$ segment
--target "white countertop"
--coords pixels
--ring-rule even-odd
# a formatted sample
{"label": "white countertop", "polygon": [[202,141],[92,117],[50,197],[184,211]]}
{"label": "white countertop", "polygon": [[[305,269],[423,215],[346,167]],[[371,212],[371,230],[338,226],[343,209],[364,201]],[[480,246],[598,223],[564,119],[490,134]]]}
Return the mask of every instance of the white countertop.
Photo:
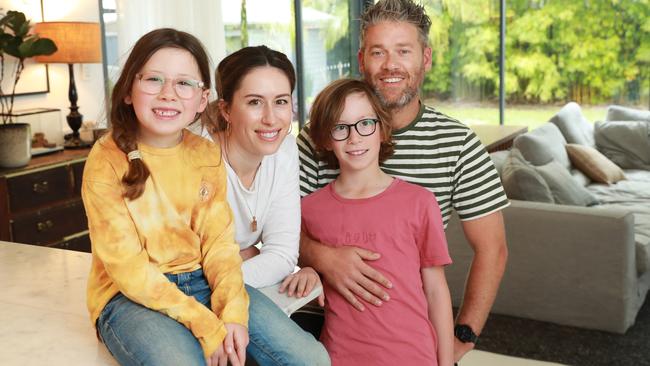
{"label": "white countertop", "polygon": [[87,279],[91,261],[91,254],[87,253],[0,241],[0,364],[5,365],[27,366],[33,365],[117,365],[103,344],[98,341],[85,304]]}
{"label": "white countertop", "polygon": [[[87,278],[90,268],[91,254],[22,244],[0,242],[0,365],[16,366],[101,365],[116,366],[117,364],[104,346],[97,339],[85,303]],[[461,360],[464,366],[549,366],[560,365],[511,357],[480,351],[472,351]]]}

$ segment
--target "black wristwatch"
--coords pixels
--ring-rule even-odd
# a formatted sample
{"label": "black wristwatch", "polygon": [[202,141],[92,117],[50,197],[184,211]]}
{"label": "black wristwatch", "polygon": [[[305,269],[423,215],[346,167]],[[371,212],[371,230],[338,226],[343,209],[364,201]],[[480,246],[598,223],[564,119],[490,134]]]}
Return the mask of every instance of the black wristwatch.
{"label": "black wristwatch", "polygon": [[470,342],[476,344],[478,340],[478,336],[474,333],[471,327],[465,324],[457,324],[454,329],[454,336],[464,343],[468,343]]}

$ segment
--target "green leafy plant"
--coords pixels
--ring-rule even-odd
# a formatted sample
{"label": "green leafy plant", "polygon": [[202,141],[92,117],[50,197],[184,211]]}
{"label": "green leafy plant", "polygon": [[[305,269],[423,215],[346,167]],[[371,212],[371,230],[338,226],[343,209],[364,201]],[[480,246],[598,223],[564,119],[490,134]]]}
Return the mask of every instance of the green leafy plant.
{"label": "green leafy plant", "polygon": [[[16,88],[25,67],[25,60],[34,56],[49,55],[57,51],[57,47],[51,39],[45,38],[41,38],[36,34],[29,33],[31,29],[31,22],[26,18],[24,13],[17,11],[8,11],[5,15],[0,18],[0,108],[3,124],[10,123],[13,109]],[[2,89],[2,83],[6,75],[13,78],[13,83],[10,94]],[[7,55],[12,56],[16,59],[16,62],[6,69],[6,59]]]}

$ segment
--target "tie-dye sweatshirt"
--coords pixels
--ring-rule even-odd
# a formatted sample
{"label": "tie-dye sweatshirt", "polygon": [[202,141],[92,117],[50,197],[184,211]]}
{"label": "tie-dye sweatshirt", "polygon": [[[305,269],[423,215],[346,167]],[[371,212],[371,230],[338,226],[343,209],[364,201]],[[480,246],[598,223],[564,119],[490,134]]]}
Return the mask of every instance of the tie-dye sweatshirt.
{"label": "tie-dye sweatshirt", "polygon": [[[231,322],[248,326],[248,297],[244,287],[238,246],[234,240],[232,213],[226,199],[226,171],[217,145],[191,133],[184,133],[182,142],[173,148],[155,148],[139,144],[139,150],[151,173],[145,184],[144,194],[135,200],[124,199],[121,180],[128,168],[127,156],[118,148],[109,134],[95,144],[87,159],[83,176],[82,195],[88,219],[92,249],[92,263],[87,292],[87,304],[94,324],[105,306],[113,296],[120,292],[133,301],[171,317],[186,326],[199,341],[206,356],[211,355],[223,341],[227,332],[224,323]],[[202,268],[212,291],[210,309],[184,293],[165,277],[163,273],[177,273],[193,271]]]}

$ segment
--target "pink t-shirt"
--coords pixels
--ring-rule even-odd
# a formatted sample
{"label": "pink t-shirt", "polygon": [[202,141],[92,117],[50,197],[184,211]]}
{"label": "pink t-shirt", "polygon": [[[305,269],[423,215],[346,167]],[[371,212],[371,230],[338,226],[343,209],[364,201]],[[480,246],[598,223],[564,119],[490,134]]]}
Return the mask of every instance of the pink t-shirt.
{"label": "pink t-shirt", "polygon": [[333,365],[397,365],[401,366],[418,365],[437,365],[437,337],[428,317],[428,305],[423,290],[420,268],[443,265],[451,263],[447,248],[439,207],[433,194],[421,187],[395,178],[392,184],[383,192],[368,199],[346,199],[336,194],[332,183],[302,199],[302,230],[312,238],[335,247],[349,245],[357,246],[381,253],[381,258],[372,262],[373,267],[382,272],[394,285],[388,292],[391,298],[380,307],[368,305],[362,313],[352,307],[335,289],[325,284],[326,303],[325,310],[325,322],[321,338],[330,355]]}

